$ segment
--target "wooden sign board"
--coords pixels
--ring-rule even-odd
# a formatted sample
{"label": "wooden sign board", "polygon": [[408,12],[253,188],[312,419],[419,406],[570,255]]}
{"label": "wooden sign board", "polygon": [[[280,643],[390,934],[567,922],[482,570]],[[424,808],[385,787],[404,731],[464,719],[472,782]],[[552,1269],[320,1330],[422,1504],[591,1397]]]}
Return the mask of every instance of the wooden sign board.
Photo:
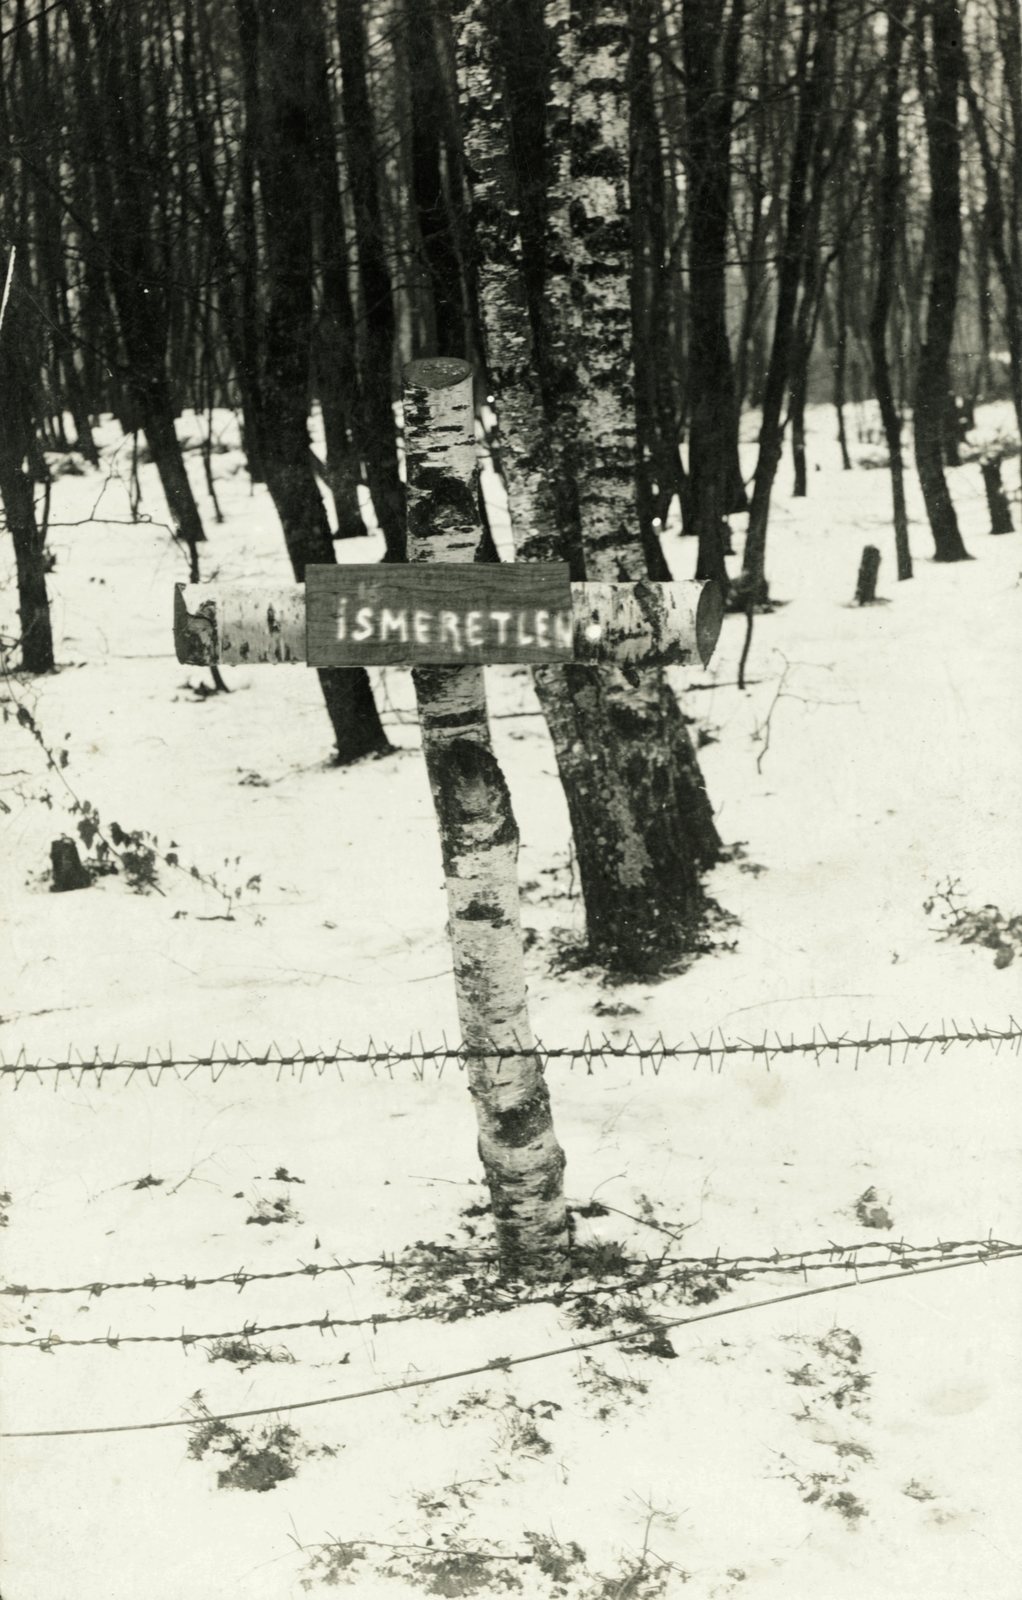
{"label": "wooden sign board", "polygon": [[568,566],[559,564],[524,564],[384,565],[309,565],[305,573],[307,664],[316,667],[409,664],[551,663],[574,660],[572,598]]}

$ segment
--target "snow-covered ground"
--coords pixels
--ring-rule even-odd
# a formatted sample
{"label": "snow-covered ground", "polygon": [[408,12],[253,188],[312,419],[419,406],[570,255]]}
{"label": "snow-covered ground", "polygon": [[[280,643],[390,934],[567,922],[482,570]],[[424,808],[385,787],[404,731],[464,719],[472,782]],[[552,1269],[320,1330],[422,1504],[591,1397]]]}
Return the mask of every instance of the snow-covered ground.
{"label": "snow-covered ground", "polygon": [[[488,1243],[469,1098],[457,1069],[306,1071],[252,1065],[174,1076],[3,1080],[3,1280],[32,1287],[277,1272],[396,1257],[398,1264],[250,1282],[3,1297],[3,1338],[49,1345],[2,1350],[5,1432],[113,1427],[276,1407],[216,1435],[208,1426],[3,1440],[3,1600],[277,1600],[350,1584],[359,1595],[755,1596],[757,1600],[1016,1600],[1022,1589],[1018,1260],[798,1299],[674,1330],[656,1355],[637,1340],[505,1367],[502,1361],[596,1339],[607,1299],[491,1309],[487,1269],[470,1258]],[[128,448],[109,427],[102,472],[60,476],[53,489],[50,584],[60,672],[4,687],[1,1050],[5,1061],[208,1053],[215,1040],[283,1050],[457,1041],[440,856],[407,673],[375,675],[396,753],[343,771],[329,766],[330,734],[314,674],[302,668],[225,669],[230,695],[205,695],[209,675],[175,663],[170,627],[173,582],[186,576],[152,466],[140,468],[144,525],[129,522]],[[554,757],[524,669],[489,671],[494,738],[522,832],[521,873],[532,1023],[544,1043],[781,1039],[1010,1025],[1022,962],[938,936],[949,883],[954,906],[1022,913],[1022,755],[1019,660],[1020,536],[991,537],[978,465],[949,474],[972,563],[936,565],[914,475],[908,483],[915,579],[896,583],[886,472],[841,469],[829,410],[810,415],[810,497],[792,501],[785,461],[769,533],[768,570],[778,610],[756,620],[744,693],[735,684],[746,623],[729,616],[709,670],[676,673],[725,841],[740,845],[709,889],[738,925],[718,930],[718,950],[664,981],[611,985],[553,960],[583,932]],[[1018,1053],[976,1044],[853,1055],[647,1064],[627,1057],[548,1073],[572,1201],[614,1209],[577,1220],[581,1242],[617,1241],[630,1256],[730,1257],[861,1245],[862,1277],[889,1261],[889,1243],[1021,1238]],[[237,448],[213,457],[224,525],[214,524],[197,451],[188,458],[209,530],[204,577],[288,579],[283,543],[265,489],[251,489]],[[111,875],[78,893],[49,893],[49,842],[76,829],[75,799],[179,857],[148,894]],[[723,1311],[852,1276],[813,1257],[805,1277],[772,1271],[631,1295],[667,1319]],[[882,550],[878,606],[851,606],[863,544]],[[306,1409],[290,1407],[495,1363],[482,1374]],[[677,577],[690,576],[695,550],[669,528],[664,544]],[[241,1329],[324,1319],[351,1325],[255,1334],[245,1361]],[[181,1335],[203,1340],[67,1347],[69,1339]],[[1,631],[16,633],[16,588],[5,566]],[[373,541],[340,545],[341,559],[373,559]],[[405,1256],[418,1240],[458,1253]],[[452,1315],[386,1322],[423,1306]],[[55,755],[48,763],[14,696]]]}

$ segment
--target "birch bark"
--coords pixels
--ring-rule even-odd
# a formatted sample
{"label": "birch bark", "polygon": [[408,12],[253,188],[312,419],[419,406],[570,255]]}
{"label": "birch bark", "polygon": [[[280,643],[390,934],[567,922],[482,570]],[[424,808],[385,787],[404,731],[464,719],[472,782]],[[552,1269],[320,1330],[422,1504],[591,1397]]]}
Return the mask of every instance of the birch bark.
{"label": "birch bark", "polygon": [[[546,122],[551,184],[544,286],[545,319],[534,329],[525,290],[530,264],[523,261],[519,197],[510,158],[513,136],[496,14],[486,0],[463,0],[456,13],[467,160],[473,179],[472,213],[484,339],[497,410],[499,462],[505,477],[518,560],[567,559],[574,578],[619,581],[646,576],[635,505],[635,428],[630,341],[627,110],[615,74],[627,67],[627,38],[619,7],[593,8],[588,36],[565,0],[547,6],[550,71]],[[591,956],[616,970],[648,970],[680,954],[698,922],[703,903],[696,868],[715,859],[719,844],[706,791],[675,699],[661,671],[577,667],[537,670],[536,685],[554,746],[576,844]],[[584,82],[580,132],[571,123],[576,72]],[[602,125],[612,99],[617,120],[612,135]]]}
{"label": "birch bark", "polygon": [[[502,1269],[506,1276],[555,1277],[567,1264],[568,1231],[563,1189],[564,1156],[555,1136],[543,1068],[535,1053],[527,1008],[517,874],[518,832],[506,783],[490,746],[482,667],[420,668],[413,670],[428,774],[439,826],[448,900],[457,1004],[479,1130],[479,1151],[490,1191]],[[471,562],[483,537],[476,510],[476,456],[471,368],[459,359],[439,358],[409,363],[405,370],[405,431],[408,478],[408,552],[410,562]]]}

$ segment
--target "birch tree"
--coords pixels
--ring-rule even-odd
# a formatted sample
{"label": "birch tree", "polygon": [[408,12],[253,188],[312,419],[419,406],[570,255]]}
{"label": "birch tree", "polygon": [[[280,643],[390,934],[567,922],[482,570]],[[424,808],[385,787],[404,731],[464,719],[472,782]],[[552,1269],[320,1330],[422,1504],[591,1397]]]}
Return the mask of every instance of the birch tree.
{"label": "birch tree", "polygon": [[[575,579],[622,581],[646,576],[635,502],[636,435],[632,390],[627,90],[631,39],[623,6],[542,7],[533,0],[492,8],[483,0],[470,0],[456,9],[467,160],[473,176],[473,232],[478,244],[479,295],[490,379],[496,397],[500,462],[507,484],[518,559],[565,559]],[[719,843],[706,793],[675,699],[661,671],[573,667],[537,670],[536,683],[552,737],[576,843],[591,956],[617,970],[647,970],[681,954],[700,920],[702,902],[697,869],[715,858]],[[542,170],[549,172],[544,248],[535,225],[536,191],[524,192],[514,173]]]}
{"label": "birch tree", "polygon": [[[491,749],[482,666],[414,668],[427,771],[439,826],[448,901],[457,1003],[479,1133],[479,1150],[491,1196],[501,1266],[505,1276],[553,1277],[567,1266],[568,1228],[563,1189],[564,1156],[555,1136],[543,1068],[535,1053],[527,1009],[517,868],[519,836],[505,779]],[[405,369],[405,431],[409,485],[408,552],[410,562],[471,563],[479,554],[483,532],[477,516],[477,473],[471,369],[464,361],[442,358],[412,362]]]}

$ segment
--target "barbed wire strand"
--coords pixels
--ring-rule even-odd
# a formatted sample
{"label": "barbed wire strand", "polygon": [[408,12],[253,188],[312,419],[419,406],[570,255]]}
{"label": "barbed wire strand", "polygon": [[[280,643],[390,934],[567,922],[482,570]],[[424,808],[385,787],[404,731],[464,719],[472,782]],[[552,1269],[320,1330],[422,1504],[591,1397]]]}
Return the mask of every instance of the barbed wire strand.
{"label": "barbed wire strand", "polygon": [[[204,1277],[186,1273],[177,1278],[157,1278],[154,1274],[142,1279],[108,1282],[98,1280],[67,1286],[31,1286],[14,1282],[0,1285],[0,1295],[26,1299],[42,1295],[65,1295],[83,1293],[98,1299],[103,1293],[120,1290],[178,1288],[191,1291],[197,1287],[232,1285],[240,1291],[251,1282],[271,1281],[371,1268],[396,1274],[409,1271],[417,1264],[416,1258],[383,1257],[332,1264],[304,1263],[298,1267],[274,1272],[249,1272],[243,1269],[217,1276]],[[867,1240],[844,1246],[830,1241],[827,1246],[761,1255],[722,1257],[718,1251],[713,1257],[659,1257],[669,1265],[718,1272],[732,1269],[754,1271],[801,1271],[803,1261],[811,1269],[846,1266],[850,1263],[832,1259],[814,1264],[811,1258],[848,1256],[865,1249],[887,1250],[890,1256],[903,1255],[923,1256],[937,1251],[942,1255],[961,1249],[1000,1251],[1022,1247],[1011,1242],[993,1239],[992,1232],[984,1239],[940,1241],[919,1246],[906,1241]],[[679,1231],[606,1205],[603,1209],[677,1239]],[[495,1252],[465,1252],[459,1257],[468,1265],[494,1265],[498,1259]],[[643,1263],[635,1262],[636,1270],[641,1270]]]}
{"label": "barbed wire strand", "polygon": [[1006,1043],[1016,1055],[1022,1046],[1022,1028],[1012,1015],[1006,1028],[979,1027],[972,1018],[972,1029],[960,1028],[952,1018],[952,1028],[929,1033],[925,1027],[913,1033],[897,1022],[899,1032],[874,1035],[869,1024],[864,1037],[854,1038],[843,1033],[833,1038],[817,1023],[809,1040],[784,1039],[764,1032],[762,1040],[730,1039],[715,1029],[703,1043],[693,1034],[691,1043],[667,1043],[662,1033],[651,1043],[642,1044],[631,1031],[624,1043],[613,1043],[606,1035],[596,1041],[588,1032],[579,1046],[548,1046],[540,1040],[530,1049],[501,1048],[477,1053],[445,1043],[439,1046],[377,1047],[371,1038],[365,1050],[349,1050],[339,1043],[332,1049],[281,1051],[274,1042],[263,1051],[250,1051],[240,1040],[232,1052],[225,1044],[204,1055],[175,1056],[171,1046],[165,1054],[157,1047],[148,1047],[143,1058],[118,1059],[118,1051],[104,1057],[96,1046],[88,1055],[71,1045],[66,1060],[29,1061],[23,1048],[11,1062],[0,1053],[0,1077],[13,1078],[16,1089],[26,1077],[72,1075],[80,1084],[89,1073],[101,1081],[104,1074],[116,1071],[142,1075],[156,1088],[167,1071],[186,1081],[198,1070],[209,1069],[214,1083],[228,1067],[275,1066],[280,1077],[288,1068],[301,1079],[310,1067],[321,1077],[328,1067],[335,1067],[343,1082],[345,1067],[368,1066],[375,1076],[378,1068],[393,1076],[394,1067],[410,1066],[419,1081],[432,1066],[440,1077],[449,1064],[463,1071],[468,1061],[481,1054],[503,1061],[537,1056],[543,1065],[567,1062],[572,1070],[581,1063],[591,1077],[594,1065],[633,1059],[658,1076],[665,1063],[691,1060],[694,1069],[703,1060],[718,1074],[729,1057],[762,1058],[768,1068],[777,1057],[812,1054],[818,1065],[832,1051],[837,1061],[843,1053],[854,1052],[856,1069],[861,1056],[887,1050],[887,1065],[892,1065],[896,1049],[905,1063],[910,1051],[926,1048],[926,1061],[937,1046],[943,1054],[954,1045],[993,1044],[997,1055]]}
{"label": "barbed wire strand", "polygon": [[925,1266],[914,1273],[894,1272],[801,1290],[738,1306],[729,1306],[688,1317],[652,1321],[640,1327],[519,1356],[496,1357],[483,1364],[448,1372],[398,1381],[344,1394],[218,1414],[139,1423],[83,1428],[36,1430],[0,1430],[0,1438],[67,1437],[157,1430],[292,1412],[367,1398],[378,1397],[511,1368],[564,1355],[575,1355],[593,1349],[728,1316],[820,1295],[940,1272],[996,1260],[1001,1261],[1022,1255],[1022,1250]]}
{"label": "barbed wire strand", "polygon": [[[781,1268],[745,1268],[712,1258],[700,1260],[697,1267],[669,1263],[669,1270],[663,1271],[664,1261],[636,1262],[632,1272],[614,1273],[612,1283],[589,1283],[586,1288],[561,1288],[542,1294],[518,1295],[495,1284],[487,1286],[489,1294],[501,1298],[477,1301],[475,1315],[545,1304],[556,1306],[592,1299],[596,1295],[625,1294],[648,1288],[687,1287],[692,1277],[741,1280],[744,1276],[771,1270],[800,1273],[808,1280],[808,1272],[827,1269],[859,1271],[859,1263],[854,1257],[848,1261],[807,1263]],[[185,1350],[195,1345],[254,1339],[272,1333],[316,1329],[322,1333],[344,1327],[378,1327],[414,1321],[452,1320],[443,1314],[444,1308],[425,1304],[413,1312],[373,1312],[359,1317],[335,1318],[328,1311],[321,1317],[280,1324],[247,1323],[238,1329],[198,1333],[132,1335],[108,1334],[81,1338],[67,1338],[53,1332],[28,1339],[0,1339],[0,1348],[34,1348],[51,1355],[56,1349],[149,1344],[180,1344]],[[1022,1246],[984,1241],[976,1254],[956,1260],[985,1260],[1004,1253],[1022,1252]],[[924,1250],[908,1258],[898,1257],[900,1271],[911,1271],[935,1261],[948,1259],[946,1250],[928,1254]],[[458,1306],[460,1314],[471,1314],[471,1305],[461,1301]]]}

